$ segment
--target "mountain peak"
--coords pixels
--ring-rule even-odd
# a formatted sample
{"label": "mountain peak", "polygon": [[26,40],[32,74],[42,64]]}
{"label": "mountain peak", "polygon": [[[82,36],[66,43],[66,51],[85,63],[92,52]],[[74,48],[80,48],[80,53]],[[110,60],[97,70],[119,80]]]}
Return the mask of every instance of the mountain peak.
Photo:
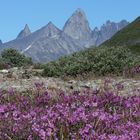
{"label": "mountain peak", "polygon": [[108,25],[112,24],[113,23],[109,20],[107,20],[106,23]]}
{"label": "mountain peak", "polygon": [[28,24],[26,24],[24,28],[24,32],[25,31],[31,32],[30,31]]}
{"label": "mountain peak", "polygon": [[37,31],[38,33],[39,31],[39,36],[49,37],[53,37],[58,35],[61,31],[60,29],[55,26],[52,22],[49,22],[48,24]]}
{"label": "mountain peak", "polygon": [[50,20],[48,24],[49,25],[54,25]]}
{"label": "mountain peak", "polygon": [[87,40],[90,36],[91,32],[91,30],[89,26],[89,24],[87,20],[86,16],[83,10],[79,9],[77,9],[67,21],[65,24],[63,29],[64,33],[65,33],[71,37],[75,39],[79,39],[83,40],[83,39]]}
{"label": "mountain peak", "polygon": [[128,23],[128,22],[124,20],[119,23],[120,24],[124,25],[125,22],[127,25],[126,27],[121,30],[121,31],[116,33],[111,39],[103,43],[104,45],[111,46],[118,46],[116,45],[121,46],[133,46],[138,45],[139,48],[139,45],[137,44],[140,44],[140,17],[138,17],[138,18],[129,24]]}
{"label": "mountain peak", "polygon": [[106,23],[101,26],[99,30],[97,29],[99,28],[95,28],[92,33],[95,43],[97,46],[99,45],[105,41],[109,39],[116,33],[128,25],[128,22],[125,20],[123,20],[117,23],[115,22],[113,22],[109,20],[107,20]]}
{"label": "mountain peak", "polygon": [[1,39],[0,41],[0,45],[2,45],[3,44]]}
{"label": "mountain peak", "polygon": [[25,37],[31,34],[31,32],[28,25],[26,24],[23,30],[18,34],[17,39],[20,39]]}
{"label": "mountain peak", "polygon": [[74,15],[85,16],[86,17],[85,13],[82,9],[78,8],[73,14]]}
{"label": "mountain peak", "polygon": [[50,28],[49,29],[53,28],[57,28],[58,29],[51,21],[46,25],[46,28]]}
{"label": "mountain peak", "polygon": [[95,32],[99,32],[99,31],[98,27],[95,27],[93,31]]}

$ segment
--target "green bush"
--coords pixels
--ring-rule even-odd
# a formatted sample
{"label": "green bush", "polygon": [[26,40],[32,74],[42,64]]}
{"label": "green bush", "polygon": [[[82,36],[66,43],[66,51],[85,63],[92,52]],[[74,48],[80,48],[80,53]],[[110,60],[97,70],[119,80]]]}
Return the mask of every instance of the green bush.
{"label": "green bush", "polygon": [[34,63],[33,65],[33,69],[43,69],[44,68],[44,64],[38,63]]}
{"label": "green bush", "polygon": [[0,58],[0,70],[5,69],[7,69],[9,65],[6,63]]}
{"label": "green bush", "polygon": [[61,70],[62,70],[61,66],[58,66],[60,65],[56,62],[51,62],[47,64],[44,69],[43,76],[54,77],[60,76],[62,74]]}
{"label": "green bush", "polygon": [[82,51],[78,53],[74,53],[73,55],[69,56],[62,57],[57,61],[52,62],[47,64],[46,65],[44,69],[44,75],[52,77],[53,76],[64,76],[62,75],[69,76],[73,76],[87,74],[91,73],[94,75],[101,76],[110,74],[114,74],[118,75],[123,73],[124,68],[135,66],[136,64],[140,64],[140,57],[133,54],[131,52],[128,48],[120,46],[116,47],[109,47],[103,46],[101,47],[96,47],[85,50],[87,51]]}
{"label": "green bush", "polygon": [[32,64],[32,59],[30,57],[26,57],[25,55],[20,53],[15,49],[9,48],[11,49],[6,49],[1,52],[1,58],[3,62],[12,66],[17,67],[26,65],[31,64]]}

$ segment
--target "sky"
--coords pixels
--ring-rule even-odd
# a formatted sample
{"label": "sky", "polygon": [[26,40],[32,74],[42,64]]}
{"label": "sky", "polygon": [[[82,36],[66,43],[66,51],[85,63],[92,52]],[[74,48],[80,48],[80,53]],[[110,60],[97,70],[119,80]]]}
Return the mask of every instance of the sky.
{"label": "sky", "polygon": [[0,39],[4,42],[6,42],[15,38],[22,29],[23,29],[26,23],[29,27],[32,32],[40,28],[45,25],[50,21],[52,21],[55,25],[61,29],[62,29],[66,21],[78,7],[84,10],[86,14],[88,20],[92,29],[97,26],[98,27],[99,27],[108,20],[114,21],[117,22],[123,19],[125,19],[131,22],[132,21],[139,16],[140,16],[140,0],[0,0]]}

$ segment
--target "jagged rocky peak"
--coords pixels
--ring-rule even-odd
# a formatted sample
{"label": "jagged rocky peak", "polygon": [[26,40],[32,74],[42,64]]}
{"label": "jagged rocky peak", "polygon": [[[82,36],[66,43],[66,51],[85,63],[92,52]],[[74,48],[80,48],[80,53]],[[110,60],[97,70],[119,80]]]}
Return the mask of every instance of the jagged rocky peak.
{"label": "jagged rocky peak", "polygon": [[65,33],[75,39],[79,39],[83,40],[83,39],[85,40],[89,38],[90,38],[91,34],[91,30],[89,26],[89,24],[87,20],[86,16],[83,10],[79,9],[77,9],[67,21],[65,24],[63,29],[64,33]]}
{"label": "jagged rocky peak", "polygon": [[99,30],[97,27],[93,30],[92,34],[94,42],[97,42],[94,44],[99,45],[103,43],[103,42],[109,39],[116,33],[123,28],[129,24],[130,23],[125,20],[123,20],[117,23],[113,22],[109,20],[107,20],[105,24],[103,24]]}
{"label": "jagged rocky peak", "polygon": [[129,24],[129,22],[125,20],[121,20],[118,24],[118,25],[120,28],[121,30],[123,28]]}
{"label": "jagged rocky peak", "polygon": [[95,27],[93,31],[94,32],[99,32],[99,28],[97,27]]}
{"label": "jagged rocky peak", "polygon": [[101,30],[105,28],[109,28],[113,27],[116,23],[112,22],[109,20],[107,20],[106,23],[101,26]]}
{"label": "jagged rocky peak", "polygon": [[78,15],[81,19],[82,15],[85,19],[86,18],[86,14],[85,13],[82,9],[78,8],[73,14],[74,15]]}
{"label": "jagged rocky peak", "polygon": [[108,25],[110,25],[112,22],[109,20],[107,20],[106,23]]}
{"label": "jagged rocky peak", "polygon": [[107,30],[105,31],[113,30],[117,30],[118,31],[123,28],[129,24],[130,23],[125,20],[123,20],[117,23],[115,22],[113,22],[109,20],[107,20],[106,23],[101,26],[100,31],[102,31]]}
{"label": "jagged rocky peak", "polygon": [[27,24],[26,24],[23,30],[18,34],[17,39],[20,39],[25,37],[31,34],[31,32]]}
{"label": "jagged rocky peak", "polygon": [[39,30],[40,34],[43,35],[43,34],[47,37],[54,37],[58,35],[61,31],[60,29],[55,26],[52,22],[49,22],[48,24]]}
{"label": "jagged rocky peak", "polygon": [[120,23],[124,24],[128,24],[130,23],[126,20],[121,20]]}
{"label": "jagged rocky peak", "polygon": [[57,28],[51,21],[47,24],[47,28]]}
{"label": "jagged rocky peak", "polygon": [[116,25],[114,24],[118,24],[109,20],[107,20],[105,25],[104,26],[108,27],[112,27]]}
{"label": "jagged rocky peak", "polygon": [[3,44],[1,39],[0,41],[0,45],[2,45]]}
{"label": "jagged rocky peak", "polygon": [[101,28],[103,27],[108,28],[117,28],[117,30],[120,30],[129,24],[130,23],[125,20],[123,20],[117,23],[113,22],[112,22],[109,20],[107,20],[106,24],[104,24]]}

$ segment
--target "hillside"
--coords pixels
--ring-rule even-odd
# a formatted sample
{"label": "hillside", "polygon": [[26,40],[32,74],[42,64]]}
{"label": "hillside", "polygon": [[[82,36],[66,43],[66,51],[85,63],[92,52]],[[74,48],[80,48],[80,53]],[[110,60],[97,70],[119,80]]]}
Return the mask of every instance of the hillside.
{"label": "hillside", "polygon": [[51,77],[56,76],[72,76],[76,77],[81,75],[84,76],[89,76],[90,74],[93,76],[101,76],[113,74],[118,75],[122,74],[122,73],[125,68],[132,67],[136,65],[140,64],[140,57],[132,53],[129,48],[119,46],[117,47],[108,47],[104,46],[102,47],[92,47],[84,51],[79,52],[74,54],[70,56],[61,57],[58,61],[54,61],[46,64],[44,71],[44,75],[47,76]]}
{"label": "hillside", "polygon": [[139,17],[123,29],[121,30],[117,33],[109,40],[102,44],[102,45],[111,46],[129,46],[129,48],[133,51],[137,52],[138,50],[140,53],[140,46],[139,48],[140,44],[140,17]]}

